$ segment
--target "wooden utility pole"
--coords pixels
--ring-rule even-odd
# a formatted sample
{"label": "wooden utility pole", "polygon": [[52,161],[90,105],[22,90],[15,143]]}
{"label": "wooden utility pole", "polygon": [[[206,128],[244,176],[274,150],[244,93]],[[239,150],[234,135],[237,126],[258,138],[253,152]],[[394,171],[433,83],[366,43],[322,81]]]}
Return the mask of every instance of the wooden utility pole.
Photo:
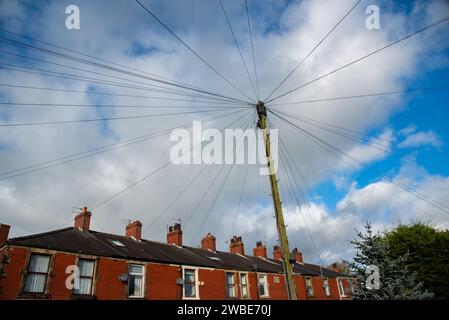
{"label": "wooden utility pole", "polygon": [[297,300],[293,271],[293,267],[291,263],[291,257],[289,247],[287,234],[285,226],[284,219],[278,186],[278,182],[273,164],[271,153],[270,136],[267,130],[267,114],[265,106],[263,102],[259,101],[256,107],[259,119],[258,122],[258,126],[262,131],[264,139],[271,189],[275,213],[277,228],[282,255],[289,299],[293,300]]}

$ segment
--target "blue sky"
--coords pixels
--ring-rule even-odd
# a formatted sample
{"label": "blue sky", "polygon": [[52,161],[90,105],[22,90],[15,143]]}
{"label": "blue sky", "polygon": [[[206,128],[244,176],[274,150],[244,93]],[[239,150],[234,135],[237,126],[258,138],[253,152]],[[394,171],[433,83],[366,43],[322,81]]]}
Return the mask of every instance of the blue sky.
{"label": "blue sky", "polygon": [[[378,179],[380,174],[393,170],[398,171],[404,161],[403,158],[405,154],[412,154],[416,161],[416,164],[422,167],[431,174],[442,175],[448,176],[449,172],[449,150],[446,142],[449,138],[449,127],[443,119],[449,119],[449,111],[447,103],[449,96],[449,90],[434,90],[436,91],[414,93],[407,97],[403,110],[392,115],[387,124],[398,131],[409,126],[415,126],[424,131],[434,131],[439,137],[443,143],[436,148],[427,146],[412,148],[401,149],[373,165],[375,170],[364,170],[357,173],[357,181],[360,186],[364,186]],[[420,79],[415,79],[407,82],[407,87],[411,89],[431,87],[439,86],[443,86],[449,83],[449,68],[445,67],[435,71],[427,73]],[[328,207],[334,209],[337,203],[345,193],[344,191],[340,192],[336,189],[334,184],[325,181],[312,191],[319,195],[326,195],[323,199]],[[445,55],[449,58],[449,51],[445,50]],[[379,130],[379,127],[373,130],[375,135]]]}

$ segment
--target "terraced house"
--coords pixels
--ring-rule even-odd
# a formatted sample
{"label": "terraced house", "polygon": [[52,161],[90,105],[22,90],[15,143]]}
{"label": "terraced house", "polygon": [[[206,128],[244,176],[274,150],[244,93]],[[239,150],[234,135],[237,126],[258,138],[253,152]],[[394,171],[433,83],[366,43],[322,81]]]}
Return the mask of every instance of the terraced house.
{"label": "terraced house", "polygon": [[[246,255],[241,237],[234,236],[230,242],[229,252],[216,251],[216,238],[209,233],[202,239],[200,248],[189,247],[182,244],[182,231],[179,223],[170,227],[167,234],[167,243],[163,243],[142,239],[141,232],[142,224],[138,221],[129,224],[126,228],[124,236],[90,230],[91,213],[85,207],[75,218],[74,226],[44,233],[8,239],[9,225],[0,224],[0,247],[2,276],[0,280],[0,299],[100,299],[104,300],[147,299],[287,299],[287,293],[280,248],[275,245],[272,258],[267,258],[267,249],[260,241],[255,245],[252,256]],[[298,299],[328,299],[333,300],[350,299],[351,279],[346,275],[330,269],[303,262],[302,254],[295,248],[293,252],[295,279]]]}

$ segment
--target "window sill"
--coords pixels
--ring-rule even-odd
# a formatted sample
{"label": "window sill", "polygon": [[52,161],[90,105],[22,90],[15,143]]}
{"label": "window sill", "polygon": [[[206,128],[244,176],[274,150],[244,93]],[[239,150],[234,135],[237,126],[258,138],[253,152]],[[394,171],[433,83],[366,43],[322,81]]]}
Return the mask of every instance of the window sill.
{"label": "window sill", "polygon": [[17,299],[37,299],[42,300],[49,299],[52,297],[48,294],[42,293],[22,293],[17,296]]}
{"label": "window sill", "polygon": [[97,297],[95,295],[81,294],[72,294],[71,300],[97,300]]}
{"label": "window sill", "polygon": [[198,297],[184,297],[181,299],[186,300],[200,300],[200,298]]}

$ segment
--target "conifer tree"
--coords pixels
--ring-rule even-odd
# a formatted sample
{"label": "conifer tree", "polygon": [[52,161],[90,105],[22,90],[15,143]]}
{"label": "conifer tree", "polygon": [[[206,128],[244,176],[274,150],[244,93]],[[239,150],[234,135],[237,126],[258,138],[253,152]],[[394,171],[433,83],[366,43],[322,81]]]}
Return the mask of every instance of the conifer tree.
{"label": "conifer tree", "polygon": [[[356,238],[351,242],[355,247],[356,251],[356,255],[351,263],[351,267],[357,278],[357,284],[354,291],[353,298],[365,300],[369,299],[374,300],[415,300],[430,299],[432,294],[422,289],[423,283],[416,280],[416,273],[410,272],[405,265],[408,254],[405,254],[397,258],[390,258],[388,241],[378,234],[374,234],[370,223],[365,224],[365,233],[357,232]],[[368,266],[377,266],[379,271],[378,278],[380,284],[377,289],[373,282],[366,283],[372,279],[376,279],[376,275],[370,278],[366,271]]]}

